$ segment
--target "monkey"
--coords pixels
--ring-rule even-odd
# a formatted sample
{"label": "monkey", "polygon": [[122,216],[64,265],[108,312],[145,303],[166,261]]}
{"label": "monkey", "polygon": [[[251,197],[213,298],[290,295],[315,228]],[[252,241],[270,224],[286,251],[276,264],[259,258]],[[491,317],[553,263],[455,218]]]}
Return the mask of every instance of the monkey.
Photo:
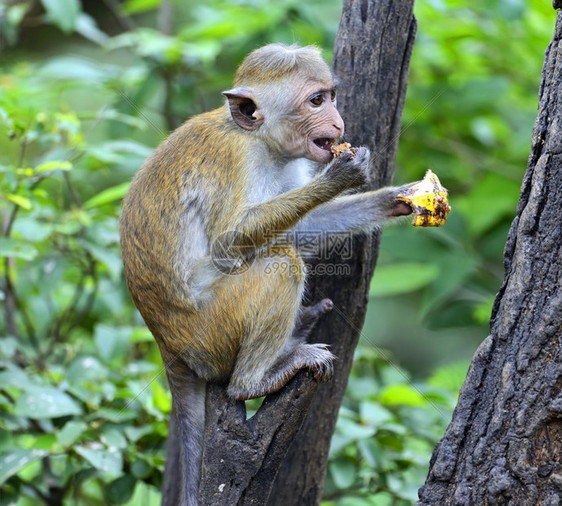
{"label": "monkey", "polygon": [[[306,343],[306,337],[317,320],[333,307],[329,298],[305,309],[301,308],[306,280],[305,260],[290,237],[300,231],[361,233],[371,231],[390,219],[411,213],[411,208],[396,198],[408,185],[361,192],[368,180],[370,153],[365,146],[334,159],[329,146],[344,135],[344,123],[337,109],[337,79],[316,46],[270,44],[252,51],[239,65],[232,88],[223,92],[224,106],[192,117],[167,137],[153,152],[135,175],[123,202],[120,227],[124,273],[132,299],[159,346],[170,387],[180,435],[183,482],[182,505],[196,506],[201,463],[206,383],[223,383],[230,398],[243,400],[265,396],[282,388],[299,370],[308,369],[320,383],[331,379],[334,356],[325,345]],[[283,262],[287,269],[272,270],[273,262]]]}

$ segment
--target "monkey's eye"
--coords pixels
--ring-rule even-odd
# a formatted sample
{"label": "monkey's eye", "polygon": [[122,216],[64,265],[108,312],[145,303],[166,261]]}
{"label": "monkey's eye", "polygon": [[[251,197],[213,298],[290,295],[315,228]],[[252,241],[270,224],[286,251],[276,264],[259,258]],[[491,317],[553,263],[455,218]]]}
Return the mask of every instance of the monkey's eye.
{"label": "monkey's eye", "polygon": [[333,102],[336,98],[336,90],[335,88],[331,90],[331,99]]}
{"label": "monkey's eye", "polygon": [[310,99],[310,102],[315,106],[320,106],[324,102],[324,98],[322,94],[317,94]]}

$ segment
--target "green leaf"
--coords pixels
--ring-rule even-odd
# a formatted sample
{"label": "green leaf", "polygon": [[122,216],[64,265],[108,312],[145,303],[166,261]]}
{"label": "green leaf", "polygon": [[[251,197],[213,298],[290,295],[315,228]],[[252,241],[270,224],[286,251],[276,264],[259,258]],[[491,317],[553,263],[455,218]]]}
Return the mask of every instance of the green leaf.
{"label": "green leaf", "polygon": [[84,208],[89,209],[107,204],[123,198],[127,191],[130,185],[130,182],[126,182],[106,189],[102,191],[96,195],[87,200],[84,204]]}
{"label": "green leaf", "polygon": [[168,390],[163,388],[158,381],[154,381],[150,384],[152,389],[154,406],[160,411],[166,413],[170,412],[171,406],[171,398]]}
{"label": "green leaf", "polygon": [[378,493],[371,497],[372,501],[372,506],[390,506],[395,503],[391,494],[386,492],[380,492],[382,493]]}
{"label": "green leaf", "polygon": [[[371,497],[367,497],[347,496],[343,495],[342,499],[337,502],[337,506],[373,506],[374,502],[372,501]],[[321,506],[324,506],[323,502]]]}
{"label": "green leaf", "polygon": [[493,146],[496,141],[496,137],[490,121],[484,117],[477,117],[471,121],[471,130],[474,136],[483,144],[489,146]]}
{"label": "green leaf", "polygon": [[161,0],[127,0],[123,5],[124,11],[129,14],[135,14],[145,12],[149,10],[153,10],[157,8],[160,4]]}
{"label": "green leaf", "polygon": [[31,201],[26,197],[20,195],[14,194],[8,194],[7,193],[6,198],[10,201],[27,210],[30,210],[32,207]]}
{"label": "green leaf", "polygon": [[43,434],[37,437],[34,443],[33,442],[33,447],[37,449],[43,449],[47,450],[51,453],[57,452],[62,450],[58,441],[54,434],[50,433],[46,433],[48,434]]}
{"label": "green leaf", "polygon": [[466,195],[455,200],[455,207],[459,209],[466,218],[471,237],[479,237],[499,222],[506,217],[511,217],[515,216],[520,189],[519,182],[495,173],[491,173],[486,175],[476,184],[471,192]]}
{"label": "green leaf", "polygon": [[25,242],[11,238],[0,237],[0,257],[16,258],[20,258],[27,261],[31,261],[37,256],[38,252],[35,247]]}
{"label": "green leaf", "polygon": [[105,495],[111,504],[123,504],[129,501],[133,495],[137,479],[133,476],[128,474],[114,480],[105,487]]}
{"label": "green leaf", "polygon": [[147,434],[151,434],[153,430],[150,425],[146,425],[141,427],[129,426],[125,427],[125,433],[127,437],[131,442],[135,442]]}
{"label": "green leaf", "polygon": [[102,324],[97,324],[94,333],[94,338],[101,357],[106,361],[110,361],[117,358],[122,357],[127,353],[129,344],[130,343],[131,327],[113,327]]}
{"label": "green leaf", "polygon": [[3,337],[0,341],[0,357],[6,358],[11,360],[17,352],[18,352],[20,348],[20,344],[18,340],[13,337]]}
{"label": "green leaf", "polygon": [[14,448],[8,453],[0,454],[0,485],[4,483],[9,478],[15,474],[31,462],[38,460],[48,454],[48,450],[36,449],[29,450],[21,448]]}
{"label": "green leaf", "polygon": [[151,342],[155,339],[149,329],[145,327],[134,327],[131,336],[131,342],[134,343]]}
{"label": "green leaf", "polygon": [[6,18],[9,24],[13,26],[18,26],[24,18],[27,11],[31,6],[28,4],[23,4],[17,5],[17,4],[8,8],[6,14]]}
{"label": "green leaf", "polygon": [[41,173],[49,171],[59,170],[64,171],[69,171],[73,168],[73,164],[69,161],[61,160],[52,160],[54,161],[49,161],[41,164],[35,168],[35,173]]}
{"label": "green leaf", "polygon": [[134,410],[126,408],[120,409],[102,408],[89,415],[87,418],[89,422],[89,420],[95,420],[100,419],[116,423],[121,423],[132,420],[136,419],[138,415],[138,412]]}
{"label": "green leaf", "polygon": [[376,426],[380,425],[387,422],[393,418],[393,414],[388,410],[377,402],[371,401],[362,401],[359,406],[359,409],[361,420],[365,421]]}
{"label": "green leaf", "polygon": [[116,279],[121,275],[122,269],[122,262],[120,254],[114,249],[110,249],[106,247],[102,247],[89,241],[78,241],[79,245],[86,249],[99,261],[105,265],[113,278]]}
{"label": "green leaf", "polygon": [[74,29],[81,9],[79,0],[41,0],[44,7],[47,12],[48,19],[60,28],[64,33],[71,33]]}
{"label": "green leaf", "polygon": [[136,459],[131,466],[131,471],[134,476],[139,479],[144,479],[148,477],[152,471],[152,467],[145,461],[140,459]]}
{"label": "green leaf", "polygon": [[384,388],[380,395],[380,402],[384,405],[390,406],[394,405],[417,406],[422,406],[426,404],[426,401],[420,393],[409,385],[405,384],[396,384],[394,385],[390,385]]}
{"label": "green leaf", "polygon": [[46,64],[39,68],[37,77],[45,77],[50,79],[65,80],[76,80],[87,81],[89,85],[95,88],[99,87],[106,79],[114,77],[119,74],[119,67],[112,65],[99,63],[93,60],[78,56],[62,56],[50,58]]}
{"label": "green leaf", "polygon": [[354,483],[356,476],[356,466],[354,462],[346,459],[337,459],[331,463],[329,467],[334,483],[339,489],[347,489]]}
{"label": "green leaf", "polygon": [[438,278],[432,283],[425,294],[425,298],[422,307],[422,315],[426,314],[431,309],[449,298],[451,294],[460,288],[468,277],[478,267],[478,259],[474,254],[467,252],[459,252],[454,256],[442,256],[440,263],[441,271]]}
{"label": "green leaf", "polygon": [[14,365],[9,365],[7,369],[0,372],[0,384],[3,387],[15,387],[19,389],[24,391],[28,389],[36,387],[37,385],[28,375],[25,371]]}
{"label": "green leaf", "polygon": [[72,384],[80,384],[86,381],[94,382],[106,380],[109,373],[107,369],[96,357],[90,356],[83,356],[75,359],[68,368],[66,374],[68,381]]}
{"label": "green leaf", "polygon": [[122,431],[113,426],[108,426],[103,429],[100,440],[109,448],[117,448],[122,449],[127,446],[127,441]]}
{"label": "green leaf", "polygon": [[358,441],[358,447],[363,457],[372,468],[376,468],[383,464],[384,459],[382,452],[376,438],[370,438]]}
{"label": "green leaf", "polygon": [[104,44],[109,38],[107,34],[98,28],[97,24],[94,18],[82,12],[78,17],[75,28],[76,32],[83,36],[91,41],[100,45]]}
{"label": "green leaf", "polygon": [[108,474],[118,474],[122,471],[123,463],[121,452],[116,449],[110,448],[112,449],[97,448],[82,446],[76,446],[75,451],[97,469]]}
{"label": "green leaf", "polygon": [[470,363],[470,361],[459,361],[439,368],[432,374],[428,380],[428,384],[438,387],[444,388],[452,392],[457,395],[465,380]]}
{"label": "green leaf", "polygon": [[337,421],[338,431],[351,441],[352,440],[368,438],[374,435],[375,431],[373,427],[361,425],[352,420],[348,418],[343,417]]}
{"label": "green leaf", "polygon": [[72,421],[67,422],[61,430],[56,433],[56,436],[60,444],[66,447],[72,446],[79,437],[86,431],[88,427],[86,423],[82,421]]}
{"label": "green leaf", "polygon": [[371,285],[369,294],[371,297],[384,296],[390,296],[415,291],[428,285],[438,277],[439,273],[439,269],[438,265],[429,263],[404,262],[400,263],[380,266],[376,268]]}
{"label": "green leaf", "polygon": [[42,242],[50,236],[52,229],[51,225],[40,221],[29,216],[22,216],[17,219],[13,228],[14,234],[27,241],[35,243]]}
{"label": "green leaf", "polygon": [[18,416],[26,417],[36,419],[45,419],[71,415],[78,415],[82,414],[82,408],[77,402],[68,395],[54,387],[47,386],[43,387],[35,386],[18,397],[14,409],[14,413]]}
{"label": "green leaf", "polygon": [[490,319],[493,306],[495,299],[495,295],[493,296],[489,296],[488,299],[480,303],[474,308],[473,315],[475,320],[479,323],[484,324],[488,323]]}
{"label": "green leaf", "polygon": [[159,490],[155,486],[139,481],[136,485],[134,489],[134,494],[127,506],[135,506],[139,505],[148,506],[161,506],[161,494]]}

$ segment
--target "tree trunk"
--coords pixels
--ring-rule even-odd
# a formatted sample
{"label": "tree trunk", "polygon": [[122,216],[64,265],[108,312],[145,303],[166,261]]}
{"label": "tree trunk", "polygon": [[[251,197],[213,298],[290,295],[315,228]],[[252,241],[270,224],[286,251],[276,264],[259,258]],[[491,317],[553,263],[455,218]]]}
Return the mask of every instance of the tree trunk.
{"label": "tree trunk", "polygon": [[[334,244],[331,255],[318,259],[311,269],[321,264],[325,271],[335,268],[346,272],[345,276],[318,275],[307,278],[307,297],[310,303],[328,297],[334,301],[334,311],[323,318],[310,341],[327,343],[338,358],[331,383],[320,385],[305,372],[301,372],[278,393],[268,396],[255,416],[247,421],[244,403],[228,400],[222,387],[213,385],[207,388],[205,435],[199,499],[200,505],[263,505],[302,506],[319,504],[321,498],[330,443],[366,311],[367,295],[378,249],[379,233]],[[342,19],[335,47],[334,68],[341,82],[338,88],[338,107],[346,124],[345,138],[355,146],[364,145],[371,149],[372,187],[376,188],[391,183],[407,82],[409,64],[416,28],[412,0],[344,0]],[[175,506],[172,486],[180,484],[179,448],[168,446],[162,504]]]}
{"label": "tree trunk", "polygon": [[533,505],[553,506],[562,504],[562,355],[561,351],[562,293],[559,288],[562,278],[562,15],[559,11],[554,37],[546,52],[539,95],[539,113],[533,130],[531,151],[516,216],[509,233],[505,250],[505,279],[494,304],[491,321],[491,333],[477,350],[461,392],[452,420],[443,438],[434,451],[426,484],[419,491],[419,506],[452,505]]}
{"label": "tree trunk", "polygon": [[[413,15],[413,0],[345,0],[334,51],[333,67],[341,83],[338,89],[338,107],[346,126],[345,138],[355,146],[368,146],[371,150],[371,169],[373,188],[389,185],[392,178],[407,84],[410,57],[414,42],[417,23]],[[347,250],[339,256],[335,254],[317,261],[313,268],[320,264],[346,267],[348,271],[345,276],[318,275],[307,278],[308,296],[311,303],[327,297],[334,301],[334,310],[321,321],[310,341],[326,343],[337,357],[333,381],[322,385],[314,398],[303,426],[291,447],[280,470],[268,504],[274,506],[301,505],[317,505],[321,499],[330,444],[367,308],[367,295],[377,256],[380,232],[371,236],[355,238],[350,245],[351,259],[345,259]]]}

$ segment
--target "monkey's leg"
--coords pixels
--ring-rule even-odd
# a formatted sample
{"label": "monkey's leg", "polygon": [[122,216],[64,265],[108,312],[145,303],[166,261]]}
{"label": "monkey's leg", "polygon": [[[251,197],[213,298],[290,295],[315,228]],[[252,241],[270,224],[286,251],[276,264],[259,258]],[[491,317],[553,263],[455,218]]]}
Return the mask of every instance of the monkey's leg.
{"label": "monkey's leg", "polygon": [[[326,381],[331,377],[333,356],[323,344],[306,344],[292,338],[303,289],[303,280],[292,274],[292,268],[273,274],[269,269],[270,264],[279,265],[285,261],[294,262],[294,258],[277,257],[273,259],[261,259],[255,262],[252,268],[254,280],[251,284],[256,288],[252,295],[252,307],[248,308],[248,330],[242,339],[228,388],[229,395],[240,400],[258,397],[277,391],[289,381],[300,369],[310,368],[319,380]],[[332,307],[331,301],[325,299],[318,304],[307,309],[301,315],[297,330],[301,334],[311,329],[318,317]]]}
{"label": "monkey's leg", "polygon": [[296,343],[295,347],[283,356],[257,381],[255,376],[248,375],[248,370],[243,374],[233,374],[228,387],[228,394],[237,399],[244,400],[264,396],[279,390],[302,369],[310,368],[316,379],[323,382],[330,380],[333,373],[333,361],[336,357],[328,350],[326,345],[318,344]]}
{"label": "monkey's leg", "polygon": [[[198,376],[210,381],[221,382],[229,379],[228,393],[235,398],[259,397],[279,389],[300,369],[309,368],[318,372],[320,379],[325,377],[326,363],[332,360],[332,354],[323,347],[300,344],[292,338],[304,290],[304,265],[293,246],[275,246],[275,252],[266,251],[249,263],[246,270],[231,274],[225,274],[215,281],[198,301],[197,311],[174,313],[174,328],[177,334],[165,342],[171,357],[179,355]],[[305,312],[301,332],[312,325],[315,319],[328,305],[323,303]]]}
{"label": "monkey's leg", "polygon": [[333,302],[327,298],[311,306],[302,306],[293,333],[293,339],[304,341],[313,329],[321,316],[328,312],[332,311],[333,307]]}

